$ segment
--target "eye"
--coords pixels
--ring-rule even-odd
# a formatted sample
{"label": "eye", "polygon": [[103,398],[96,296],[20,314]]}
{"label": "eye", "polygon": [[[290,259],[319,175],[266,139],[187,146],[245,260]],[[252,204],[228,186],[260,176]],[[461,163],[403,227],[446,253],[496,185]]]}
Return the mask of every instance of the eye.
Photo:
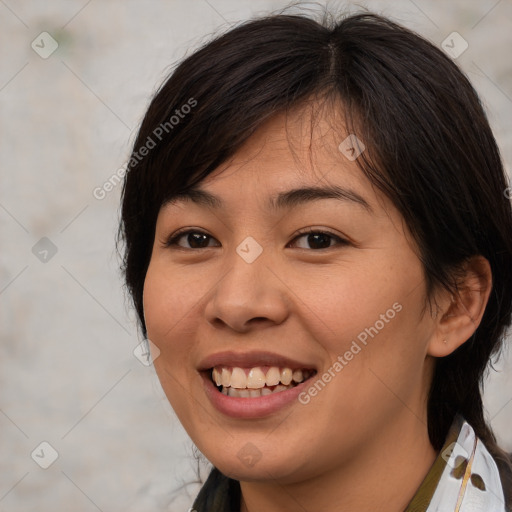
{"label": "eye", "polygon": [[[202,231],[191,229],[179,231],[171,236],[165,243],[165,247],[175,246],[184,249],[203,249],[213,247],[207,244],[209,240],[214,240],[214,238]],[[334,234],[326,231],[316,230],[311,228],[307,228],[298,232],[300,236],[296,236],[289,245],[299,239],[305,237],[311,249],[321,250],[333,247],[330,242],[334,240],[337,242],[337,245],[348,245],[349,242]],[[185,237],[188,247],[182,245],[178,242]],[[298,247],[304,249],[309,247]]]}
{"label": "eye", "polygon": [[[307,242],[311,247],[309,248],[322,250],[323,249],[328,249],[332,247],[330,241],[334,240],[338,242],[337,246],[338,245],[348,245],[349,242],[334,234],[327,231],[316,230],[311,228],[306,228],[306,229],[299,231],[300,235],[294,238],[293,242],[301,238],[306,237]],[[308,247],[298,247],[303,249]]]}
{"label": "eye", "polygon": [[[211,236],[201,231],[190,229],[186,230],[182,230],[172,235],[165,243],[165,247],[176,246],[185,249],[201,249],[208,248],[208,245],[204,245],[205,241],[209,239],[213,239]],[[182,238],[186,236],[186,240],[190,247],[184,247],[177,242]]]}

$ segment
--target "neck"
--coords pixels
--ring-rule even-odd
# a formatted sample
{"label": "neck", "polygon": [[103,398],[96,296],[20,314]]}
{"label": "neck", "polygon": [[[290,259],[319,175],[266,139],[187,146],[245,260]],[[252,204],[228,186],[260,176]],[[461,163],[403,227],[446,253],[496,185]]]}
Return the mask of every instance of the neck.
{"label": "neck", "polygon": [[378,510],[382,512],[396,512],[405,510],[433,463],[437,455],[429,440],[426,425],[407,409],[401,421],[396,421],[372,441],[359,450],[356,457],[346,463],[307,480],[284,484],[278,480],[259,482],[240,482],[242,495],[240,512],[253,512],[263,510],[267,512],[294,512],[298,510],[328,510],[334,512],[354,511],[367,512]]}

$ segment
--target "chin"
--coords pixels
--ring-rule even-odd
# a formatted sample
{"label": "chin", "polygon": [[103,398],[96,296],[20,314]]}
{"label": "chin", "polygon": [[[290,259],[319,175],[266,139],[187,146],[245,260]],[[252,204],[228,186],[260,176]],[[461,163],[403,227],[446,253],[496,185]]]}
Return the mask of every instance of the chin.
{"label": "chin", "polygon": [[[296,455],[297,451],[290,449],[290,453],[285,453],[275,454],[275,448],[269,447],[261,451],[256,448],[249,440],[242,444],[240,449],[232,451],[227,450],[220,456],[217,446],[215,455],[212,458],[205,454],[210,462],[224,475],[236,480],[243,481],[262,481],[276,480],[286,483],[291,483],[306,477],[305,470],[306,464],[298,460]],[[232,448],[235,443],[231,443]]]}

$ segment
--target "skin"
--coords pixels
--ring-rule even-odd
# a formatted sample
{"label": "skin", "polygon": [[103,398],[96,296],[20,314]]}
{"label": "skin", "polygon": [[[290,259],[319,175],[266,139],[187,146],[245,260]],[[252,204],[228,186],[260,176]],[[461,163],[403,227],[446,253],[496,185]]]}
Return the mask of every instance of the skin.
{"label": "skin", "polygon": [[[206,178],[199,186],[221,197],[225,207],[216,210],[184,201],[162,206],[158,216],[153,251],[145,281],[144,308],[148,337],[161,351],[154,364],[161,384],[179,419],[199,450],[223,473],[242,482],[242,511],[396,511],[405,509],[437,456],[428,439],[426,401],[435,359],[447,355],[471,336],[481,319],[490,290],[491,277],[488,262],[480,257],[469,263],[460,297],[441,290],[436,291],[437,315],[431,316],[425,306],[426,294],[424,272],[411,236],[397,210],[336,147],[348,134],[340,136],[339,124],[323,115],[311,125],[307,108],[286,115],[277,115],[265,123],[228,162]],[[364,329],[374,325],[396,302],[403,307],[329,383],[305,405],[298,402],[262,419],[251,420],[228,417],[217,411],[207,398],[197,368],[204,357],[219,351],[269,350],[317,366],[319,375],[328,370]],[[278,212],[266,209],[267,197],[297,186],[334,184],[356,192],[366,200],[372,211],[351,200],[323,199]],[[186,234],[179,241],[181,247],[164,245],[169,236],[185,226],[211,235],[199,248],[191,248]],[[236,247],[250,235],[264,248],[262,254],[250,265],[236,253]],[[341,245],[335,237],[324,242],[328,249],[316,248],[309,237],[296,232],[308,226],[349,241]],[[249,468],[237,455],[250,440],[262,455],[256,464]]]}

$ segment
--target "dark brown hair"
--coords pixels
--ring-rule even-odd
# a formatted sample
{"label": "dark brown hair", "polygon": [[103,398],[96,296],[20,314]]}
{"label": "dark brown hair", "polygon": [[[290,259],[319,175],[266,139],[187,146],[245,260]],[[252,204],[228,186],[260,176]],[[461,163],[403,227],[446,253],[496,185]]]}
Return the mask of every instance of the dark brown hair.
{"label": "dark brown hair", "polygon": [[[265,120],[315,97],[332,100],[328,108],[341,104],[349,131],[357,134],[367,149],[357,161],[362,171],[397,207],[414,237],[424,268],[429,298],[437,285],[457,292],[457,270],[473,255],[482,255],[490,262],[494,285],[481,324],[471,338],[449,356],[437,360],[428,401],[428,427],[431,444],[439,451],[455,414],[459,413],[469,422],[497,460],[504,479],[510,478],[510,463],[485,420],[481,394],[485,369],[492,356],[497,355],[511,320],[512,298],[512,206],[504,194],[507,182],[497,146],[478,96],[468,80],[447,55],[423,38],[385,18],[367,12],[335,19],[325,16],[320,22],[303,15],[273,15],[245,22],[208,43],[181,62],[153,98],[138,133],[123,190],[120,238],[125,244],[123,271],[145,336],[142,291],[151,254],[157,215],[165,201],[192,187],[232,156]],[[150,139],[155,145],[141,158],[139,149],[149,146]],[[169,121],[178,109],[183,114],[176,124]],[[183,105],[195,106],[185,115]]]}

